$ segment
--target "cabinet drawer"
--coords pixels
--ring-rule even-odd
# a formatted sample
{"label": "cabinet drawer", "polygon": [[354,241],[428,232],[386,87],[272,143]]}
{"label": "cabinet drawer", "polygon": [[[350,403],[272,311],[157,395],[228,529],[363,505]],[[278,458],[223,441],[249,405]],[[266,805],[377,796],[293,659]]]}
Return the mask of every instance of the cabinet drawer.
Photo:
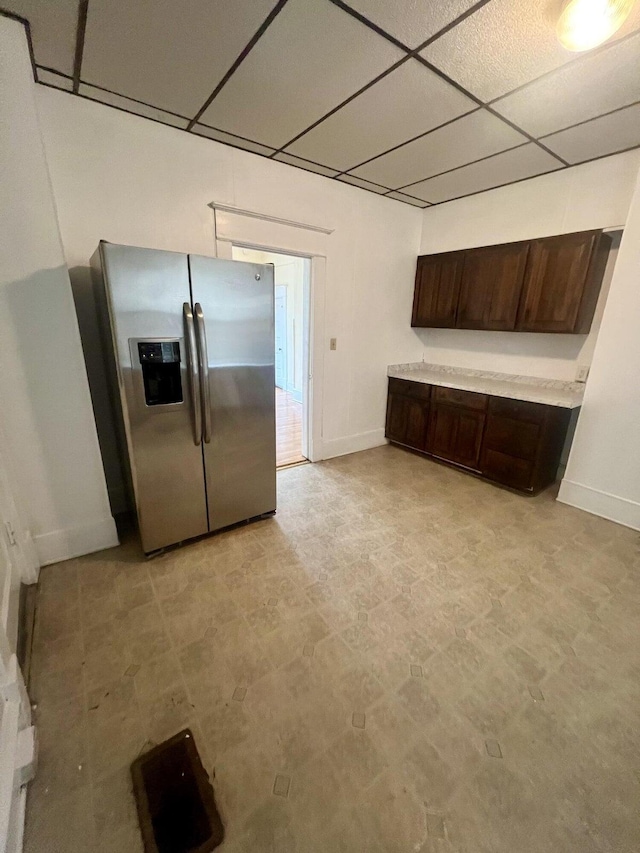
{"label": "cabinet drawer", "polygon": [[532,486],[533,463],[486,447],[482,452],[481,463],[481,471],[483,475],[501,484],[519,489],[530,490]]}
{"label": "cabinet drawer", "polygon": [[433,390],[433,398],[435,402],[444,403],[461,406],[471,409],[482,411],[486,410],[488,398],[487,395],[447,387],[435,386]]}
{"label": "cabinet drawer", "polygon": [[500,397],[491,397],[489,407],[490,413],[495,415],[532,423],[541,424],[544,420],[548,407],[542,404]]}
{"label": "cabinet drawer", "polygon": [[483,442],[485,447],[500,451],[506,454],[529,460],[535,459],[539,443],[540,433],[540,428],[538,424],[514,419],[509,417],[500,417],[490,413],[488,418]]}
{"label": "cabinet drawer", "polygon": [[389,393],[398,394],[424,400],[429,400],[431,393],[431,386],[428,384],[407,380],[394,378],[389,378],[389,385],[388,387]]}

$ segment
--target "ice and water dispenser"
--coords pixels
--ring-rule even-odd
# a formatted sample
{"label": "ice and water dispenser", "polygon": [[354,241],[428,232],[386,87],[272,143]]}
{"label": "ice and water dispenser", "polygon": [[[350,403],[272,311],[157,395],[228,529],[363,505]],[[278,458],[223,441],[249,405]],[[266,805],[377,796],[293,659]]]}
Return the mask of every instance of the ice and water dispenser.
{"label": "ice and water dispenser", "polygon": [[181,379],[180,350],[180,341],[138,341],[137,345],[142,374],[146,406],[155,406],[179,403],[183,402],[183,396]]}

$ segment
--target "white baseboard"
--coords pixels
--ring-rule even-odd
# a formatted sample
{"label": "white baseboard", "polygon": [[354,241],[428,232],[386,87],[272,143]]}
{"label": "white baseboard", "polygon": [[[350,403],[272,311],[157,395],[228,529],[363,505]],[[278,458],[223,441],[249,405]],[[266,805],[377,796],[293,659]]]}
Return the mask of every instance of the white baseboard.
{"label": "white baseboard", "polygon": [[323,440],[322,445],[322,458],[327,459],[365,450],[386,444],[385,431],[383,427],[379,429],[370,431],[363,433],[330,440]]}
{"label": "white baseboard", "polygon": [[110,515],[94,522],[54,531],[34,536],[34,540],[41,565],[45,565],[62,561],[115,546],[119,544],[115,523]]}
{"label": "white baseboard", "polygon": [[562,480],[558,496],[559,501],[569,505],[636,530],[640,530],[640,503],[583,485],[566,479]]}

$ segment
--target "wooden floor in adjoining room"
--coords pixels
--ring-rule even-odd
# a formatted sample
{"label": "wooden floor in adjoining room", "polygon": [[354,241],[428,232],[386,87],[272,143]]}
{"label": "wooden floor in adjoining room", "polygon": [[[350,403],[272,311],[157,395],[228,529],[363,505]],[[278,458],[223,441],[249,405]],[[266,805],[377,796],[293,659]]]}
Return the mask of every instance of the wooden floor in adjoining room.
{"label": "wooden floor in adjoining room", "polygon": [[302,453],[302,404],[296,401],[291,393],[276,387],[276,465],[280,467],[306,461]]}

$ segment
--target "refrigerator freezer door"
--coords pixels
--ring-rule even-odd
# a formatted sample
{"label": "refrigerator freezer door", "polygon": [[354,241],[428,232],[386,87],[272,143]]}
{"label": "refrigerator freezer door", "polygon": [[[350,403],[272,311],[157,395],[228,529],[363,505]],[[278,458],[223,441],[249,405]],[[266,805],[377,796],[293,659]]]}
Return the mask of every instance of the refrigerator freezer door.
{"label": "refrigerator freezer door", "polygon": [[189,328],[190,312],[183,310],[184,303],[190,306],[188,257],[182,254],[101,243],[100,253],[107,294],[111,327],[116,355],[118,379],[142,544],[146,553],[208,532],[206,500],[200,434],[200,417],[194,417],[198,401],[194,399],[190,366],[190,343],[195,344],[195,327]]}
{"label": "refrigerator freezer door", "polygon": [[210,529],[214,530],[276,510],[275,449],[274,321],[273,312],[274,287],[273,267],[189,255],[194,314],[199,335],[201,357],[206,351],[206,364],[200,363],[201,375],[206,385],[202,395],[204,401],[209,394],[210,410],[203,414],[204,454]]}

